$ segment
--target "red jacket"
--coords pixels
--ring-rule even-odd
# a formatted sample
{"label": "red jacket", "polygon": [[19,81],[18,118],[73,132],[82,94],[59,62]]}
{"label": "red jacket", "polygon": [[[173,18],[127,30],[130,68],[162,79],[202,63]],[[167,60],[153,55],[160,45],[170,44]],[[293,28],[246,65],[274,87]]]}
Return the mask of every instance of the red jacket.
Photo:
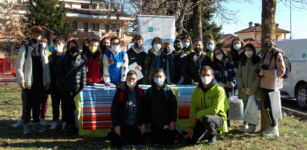
{"label": "red jacket", "polygon": [[87,75],[87,83],[99,83],[103,81],[103,77],[102,76],[103,74],[103,70],[102,66],[104,66],[100,63],[102,63],[102,57],[100,57],[101,53],[100,55],[94,58],[92,57],[88,57],[87,64],[88,68]]}

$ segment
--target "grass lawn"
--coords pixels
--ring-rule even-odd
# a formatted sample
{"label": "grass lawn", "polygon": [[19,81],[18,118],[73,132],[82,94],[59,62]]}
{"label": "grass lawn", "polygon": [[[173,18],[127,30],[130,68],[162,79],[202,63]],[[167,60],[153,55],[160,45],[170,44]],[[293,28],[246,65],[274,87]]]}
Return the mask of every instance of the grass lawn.
{"label": "grass lawn", "polygon": [[[21,108],[20,89],[15,85],[1,85],[0,90],[0,149],[111,149],[107,143],[103,142],[102,138],[98,138],[82,137],[67,135],[59,131],[48,131],[44,133],[36,133],[26,136],[22,134],[22,129],[14,129],[9,126],[21,117]],[[220,149],[229,149],[233,150],[240,149],[257,149],[261,150],[268,149],[274,149],[278,150],[283,149],[288,150],[299,149],[303,149],[307,150],[307,120],[300,120],[292,116],[289,116],[285,114],[283,119],[280,122],[280,138],[268,138],[259,136],[259,134],[241,134],[238,132],[238,128],[241,123],[238,121],[232,121],[232,125],[234,126],[227,135],[219,136],[218,141],[215,145],[209,146],[205,144],[201,144],[190,146],[178,147],[178,149],[188,150],[213,149],[211,150]],[[49,99],[49,107],[47,119],[51,120],[52,115],[51,110],[51,102]],[[180,126],[184,126],[185,122],[180,122]],[[147,147],[147,149],[155,149],[151,147]],[[164,149],[170,149],[168,147]]]}

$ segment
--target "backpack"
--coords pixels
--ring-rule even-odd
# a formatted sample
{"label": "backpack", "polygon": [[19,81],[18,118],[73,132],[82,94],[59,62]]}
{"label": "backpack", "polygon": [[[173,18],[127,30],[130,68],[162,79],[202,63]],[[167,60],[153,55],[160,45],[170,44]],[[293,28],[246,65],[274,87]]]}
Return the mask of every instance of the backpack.
{"label": "backpack", "polygon": [[[290,71],[291,73],[291,63],[288,58],[287,56],[286,58],[286,56],[282,54],[283,59],[285,64],[286,70],[283,76],[282,77],[282,78],[287,79],[288,77]],[[275,61],[276,63],[277,61],[277,57],[280,52],[276,52],[274,56],[275,57]],[[275,62],[275,68],[277,69],[276,64]]]}

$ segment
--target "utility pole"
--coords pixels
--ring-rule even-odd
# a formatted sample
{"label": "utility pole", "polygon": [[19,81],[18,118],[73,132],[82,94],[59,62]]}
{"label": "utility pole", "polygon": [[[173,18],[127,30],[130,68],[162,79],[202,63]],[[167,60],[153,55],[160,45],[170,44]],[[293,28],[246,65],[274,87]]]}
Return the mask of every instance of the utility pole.
{"label": "utility pole", "polygon": [[290,0],[290,40],[292,40],[292,2],[291,1],[293,0]]}

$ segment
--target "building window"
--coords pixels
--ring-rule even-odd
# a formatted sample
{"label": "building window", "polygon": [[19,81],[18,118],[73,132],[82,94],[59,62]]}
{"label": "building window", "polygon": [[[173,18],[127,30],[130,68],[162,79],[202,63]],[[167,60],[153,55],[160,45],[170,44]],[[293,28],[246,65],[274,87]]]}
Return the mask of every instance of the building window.
{"label": "building window", "polygon": [[75,21],[73,21],[72,24],[72,29],[73,31],[77,31],[78,25],[79,24]]}
{"label": "building window", "polygon": [[110,26],[109,25],[105,25],[106,34],[107,33],[111,32],[110,31]]}
{"label": "building window", "polygon": [[84,32],[88,32],[88,23],[84,23]]}
{"label": "building window", "polygon": [[92,8],[90,9],[96,9],[97,8],[97,4],[92,4]]}
{"label": "building window", "polygon": [[99,23],[93,23],[92,26],[92,30],[95,31],[99,31]]}
{"label": "building window", "polygon": [[81,8],[84,9],[89,9],[89,4],[81,4]]}

